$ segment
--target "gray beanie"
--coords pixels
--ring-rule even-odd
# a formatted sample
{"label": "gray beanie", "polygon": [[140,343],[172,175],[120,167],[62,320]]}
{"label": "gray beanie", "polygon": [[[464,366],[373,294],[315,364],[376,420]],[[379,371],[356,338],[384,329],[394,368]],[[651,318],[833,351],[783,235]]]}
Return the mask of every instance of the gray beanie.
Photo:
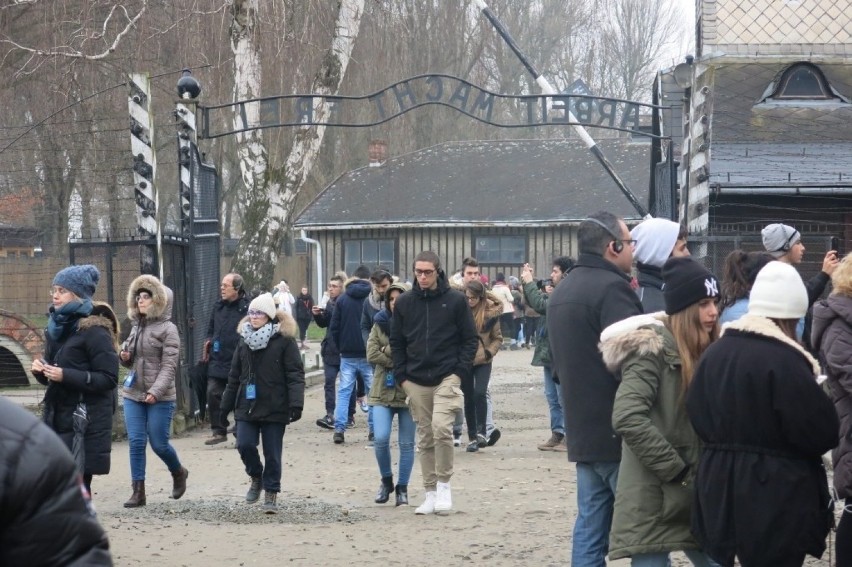
{"label": "gray beanie", "polygon": [[100,278],[100,274],[97,268],[93,265],[73,265],[59,271],[54,278],[52,284],[54,286],[60,286],[73,293],[82,299],[91,299],[95,292]]}
{"label": "gray beanie", "polygon": [[764,247],[774,258],[779,258],[788,252],[792,246],[801,239],[800,233],[794,228],[788,225],[776,223],[765,226],[761,233]]}

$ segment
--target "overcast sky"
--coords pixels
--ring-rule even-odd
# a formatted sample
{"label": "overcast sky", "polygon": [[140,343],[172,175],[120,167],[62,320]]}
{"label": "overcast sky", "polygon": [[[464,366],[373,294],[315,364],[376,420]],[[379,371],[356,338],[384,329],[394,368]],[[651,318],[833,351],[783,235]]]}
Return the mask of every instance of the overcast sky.
{"label": "overcast sky", "polygon": [[692,53],[694,49],[695,0],[670,0],[676,9],[680,11],[685,40],[682,46],[672,46],[670,61],[666,61],[665,67],[673,66],[683,61],[685,55]]}

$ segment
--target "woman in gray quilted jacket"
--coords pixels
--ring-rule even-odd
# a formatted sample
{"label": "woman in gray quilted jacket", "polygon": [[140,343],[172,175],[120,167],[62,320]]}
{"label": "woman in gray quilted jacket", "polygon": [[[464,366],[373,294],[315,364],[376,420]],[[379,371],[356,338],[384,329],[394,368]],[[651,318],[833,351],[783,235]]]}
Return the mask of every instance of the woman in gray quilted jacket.
{"label": "woman in gray quilted jacket", "polygon": [[149,441],[154,452],[167,466],[173,477],[172,498],[178,499],[185,493],[188,471],[181,464],[177,454],[169,441],[171,423],[176,403],[175,377],[179,359],[180,344],[177,326],[171,321],[172,303],[172,291],[152,275],[142,275],[132,281],[127,298],[128,316],[133,323],[132,331],[121,347],[120,358],[121,364],[130,369],[122,390],[125,420],[130,448],[130,459],[133,494],[124,506],[130,508],[146,505],[145,484],[146,448]]}

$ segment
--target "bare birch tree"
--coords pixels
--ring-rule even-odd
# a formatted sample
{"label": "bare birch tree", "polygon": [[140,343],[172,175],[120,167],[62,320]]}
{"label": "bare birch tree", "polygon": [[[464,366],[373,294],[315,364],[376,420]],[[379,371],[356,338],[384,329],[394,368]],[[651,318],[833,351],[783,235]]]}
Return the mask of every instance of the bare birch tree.
{"label": "bare birch tree", "polygon": [[[241,173],[246,190],[246,202],[243,220],[243,234],[232,269],[241,273],[250,287],[257,285],[266,286],[271,282],[282,244],[288,236],[296,197],[312,168],[323,141],[325,127],[303,127],[297,131],[293,145],[284,163],[278,166],[272,164],[260,130],[254,130],[238,134],[237,145]],[[254,33],[257,23],[257,0],[235,0],[233,6],[233,24],[231,30],[231,41],[234,58],[235,77],[234,92],[235,100],[243,100],[259,96],[262,74],[260,59],[260,45],[256,42]],[[323,59],[313,81],[311,92],[321,95],[336,94],[345,75],[359,30],[365,0],[341,0],[331,45]],[[330,109],[317,98],[314,103],[313,110],[315,119],[320,121],[328,116]],[[260,104],[246,105],[248,123],[258,123]],[[234,120],[243,119],[238,114]]]}

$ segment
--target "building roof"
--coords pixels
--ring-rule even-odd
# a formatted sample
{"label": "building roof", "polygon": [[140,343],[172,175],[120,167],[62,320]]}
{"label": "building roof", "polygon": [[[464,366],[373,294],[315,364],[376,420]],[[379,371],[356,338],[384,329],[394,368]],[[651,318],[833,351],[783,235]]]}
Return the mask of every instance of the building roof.
{"label": "building roof", "polygon": [[713,144],[710,183],[722,186],[776,187],[781,186],[814,187],[852,186],[852,142],[837,142],[833,143],[729,143]]}
{"label": "building roof", "polygon": [[713,92],[709,97],[712,101],[710,183],[724,186],[776,187],[849,185],[852,177],[852,104],[846,101],[852,100],[852,65],[815,63],[838,98],[828,101],[806,100],[776,100],[768,98],[784,71],[795,62],[774,60],[743,63],[720,63],[714,70]]}
{"label": "building roof", "polygon": [[[578,220],[603,209],[628,219],[638,219],[639,215],[596,159],[580,141],[522,140],[503,141],[448,142],[389,159],[382,167],[364,167],[347,172],[329,185],[297,217],[294,228],[326,229],[382,227],[389,228],[417,225],[458,225],[501,226],[562,223]],[[640,203],[647,203],[650,165],[650,144],[620,139],[600,140],[599,147]]]}

